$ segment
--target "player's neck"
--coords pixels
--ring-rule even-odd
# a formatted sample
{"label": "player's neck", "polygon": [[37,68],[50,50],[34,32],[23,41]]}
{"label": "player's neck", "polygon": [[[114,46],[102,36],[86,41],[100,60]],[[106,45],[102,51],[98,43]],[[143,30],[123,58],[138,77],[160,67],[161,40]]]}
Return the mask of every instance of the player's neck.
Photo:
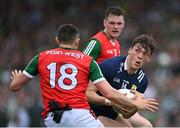
{"label": "player's neck", "polygon": [[128,67],[127,71],[129,75],[131,75],[135,73],[137,71],[133,69],[129,67]]}
{"label": "player's neck", "polygon": [[116,41],[116,38],[113,38],[108,35],[106,31],[107,30],[103,30],[104,34],[108,37],[108,39],[112,41],[112,42]]}
{"label": "player's neck", "polygon": [[130,64],[129,60],[130,61],[127,55],[127,63],[126,61],[127,71],[129,75],[131,75],[135,73],[137,71],[135,69],[131,68]]}
{"label": "player's neck", "polygon": [[76,46],[72,44],[61,44],[58,46],[64,48],[77,49],[77,46]]}

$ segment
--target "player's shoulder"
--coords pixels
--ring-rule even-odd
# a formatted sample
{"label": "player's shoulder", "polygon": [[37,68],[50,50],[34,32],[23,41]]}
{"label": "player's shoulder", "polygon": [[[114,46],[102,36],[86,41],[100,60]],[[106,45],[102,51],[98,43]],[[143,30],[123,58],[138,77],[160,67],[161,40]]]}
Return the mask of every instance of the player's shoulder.
{"label": "player's shoulder", "polygon": [[95,45],[96,43],[96,45],[101,43],[98,39],[94,38],[89,39],[86,43],[87,44]]}
{"label": "player's shoulder", "polygon": [[100,43],[105,43],[108,38],[107,36],[103,31],[99,31],[99,32],[95,34],[95,35],[90,38],[91,41],[97,41],[95,42],[102,44]]}
{"label": "player's shoulder", "polygon": [[125,62],[126,57],[124,56],[115,56],[117,57],[113,57],[106,60],[105,61],[115,62],[122,63],[120,62]]}
{"label": "player's shoulder", "polygon": [[94,60],[92,56],[85,54],[81,51],[80,50],[76,50],[77,53],[82,55],[84,59],[85,61],[85,59],[89,61],[93,61]]}

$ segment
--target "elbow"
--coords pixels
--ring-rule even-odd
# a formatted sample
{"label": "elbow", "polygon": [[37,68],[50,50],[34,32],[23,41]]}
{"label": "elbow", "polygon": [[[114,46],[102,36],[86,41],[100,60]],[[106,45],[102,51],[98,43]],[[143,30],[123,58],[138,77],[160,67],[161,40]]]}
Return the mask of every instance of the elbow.
{"label": "elbow", "polygon": [[96,96],[96,92],[90,91],[87,90],[86,93],[86,97],[88,102],[93,103],[91,102],[96,102],[96,99],[94,97]]}
{"label": "elbow", "polygon": [[90,96],[89,91],[86,91],[86,96],[88,103],[90,100]]}

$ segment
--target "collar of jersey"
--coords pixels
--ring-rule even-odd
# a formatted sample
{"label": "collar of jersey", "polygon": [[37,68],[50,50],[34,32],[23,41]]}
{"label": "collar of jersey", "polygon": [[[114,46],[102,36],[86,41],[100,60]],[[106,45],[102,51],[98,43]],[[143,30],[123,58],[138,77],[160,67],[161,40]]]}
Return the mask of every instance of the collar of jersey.
{"label": "collar of jersey", "polygon": [[106,37],[110,40],[109,36],[103,31],[105,30],[101,31]]}
{"label": "collar of jersey", "polygon": [[124,70],[127,70],[127,56],[124,63]]}
{"label": "collar of jersey", "polygon": [[110,41],[113,46],[115,46],[115,40],[114,43],[104,31],[101,31]]}

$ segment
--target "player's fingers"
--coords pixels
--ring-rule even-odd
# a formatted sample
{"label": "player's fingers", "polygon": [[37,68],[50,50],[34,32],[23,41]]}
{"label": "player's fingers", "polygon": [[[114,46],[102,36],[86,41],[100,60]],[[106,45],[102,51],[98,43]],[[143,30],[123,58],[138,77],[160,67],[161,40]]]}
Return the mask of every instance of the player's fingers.
{"label": "player's fingers", "polygon": [[16,68],[15,70],[15,74],[19,73],[18,72]]}
{"label": "player's fingers", "polygon": [[153,105],[148,105],[148,107],[154,110],[158,110],[158,107]]}
{"label": "player's fingers", "polygon": [[147,109],[152,112],[154,112],[158,110],[158,108],[152,105],[148,105],[150,106],[147,106]]}
{"label": "player's fingers", "polygon": [[156,106],[160,105],[155,101],[147,101],[149,102],[145,102],[147,103],[146,106],[149,110],[150,108],[152,112],[153,109],[153,113],[155,110],[158,110],[158,107]]}
{"label": "player's fingers", "polygon": [[13,77],[16,75],[15,72],[16,71],[13,71],[11,72]]}
{"label": "player's fingers", "polygon": [[22,72],[20,69],[18,73],[21,74]]}
{"label": "player's fingers", "polygon": [[158,101],[155,99],[147,99],[150,101]]}
{"label": "player's fingers", "polygon": [[10,77],[13,81],[14,77],[13,76]]}
{"label": "player's fingers", "polygon": [[151,109],[153,108],[147,107],[147,111],[148,110],[152,112],[155,112],[155,110]]}
{"label": "player's fingers", "polygon": [[148,103],[150,103],[150,104],[158,106],[160,104],[154,99],[148,99]]}

